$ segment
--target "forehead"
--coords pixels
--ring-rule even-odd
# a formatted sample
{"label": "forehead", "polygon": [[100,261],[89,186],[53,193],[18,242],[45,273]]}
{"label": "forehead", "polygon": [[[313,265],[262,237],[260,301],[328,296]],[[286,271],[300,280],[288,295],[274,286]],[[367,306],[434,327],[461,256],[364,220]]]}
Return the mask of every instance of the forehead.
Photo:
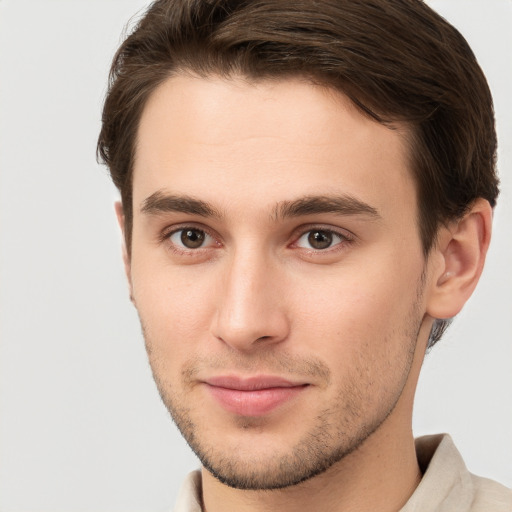
{"label": "forehead", "polygon": [[378,123],[364,115],[341,93],[298,79],[250,82],[242,78],[199,77],[179,75],[169,79],[158,87],[149,98],[141,117],[137,139],[134,172],[134,205],[136,211],[145,198],[160,190],[199,196],[215,204],[240,201],[240,204],[270,206],[281,200],[292,200],[306,194],[347,193],[380,206],[387,192],[402,196],[400,205],[405,208],[416,208],[414,186],[409,168],[405,127],[397,126],[392,129]]}

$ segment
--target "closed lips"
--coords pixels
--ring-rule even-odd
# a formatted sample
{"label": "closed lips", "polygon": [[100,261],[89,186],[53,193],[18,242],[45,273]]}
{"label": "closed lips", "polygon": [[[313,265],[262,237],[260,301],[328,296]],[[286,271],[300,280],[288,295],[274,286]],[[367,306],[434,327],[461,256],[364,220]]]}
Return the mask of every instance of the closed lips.
{"label": "closed lips", "polygon": [[271,377],[263,376],[242,379],[238,377],[225,376],[207,379],[205,383],[209,391],[218,404],[226,411],[241,416],[262,416],[270,413],[295,397],[308,387],[308,383],[294,383],[279,377]]}

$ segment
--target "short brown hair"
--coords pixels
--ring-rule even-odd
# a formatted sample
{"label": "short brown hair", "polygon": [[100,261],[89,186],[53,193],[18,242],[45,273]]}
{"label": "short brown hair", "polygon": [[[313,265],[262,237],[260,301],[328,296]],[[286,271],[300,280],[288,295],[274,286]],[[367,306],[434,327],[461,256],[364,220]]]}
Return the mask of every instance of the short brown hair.
{"label": "short brown hair", "polygon": [[[301,76],[346,94],[361,111],[382,123],[405,122],[409,128],[411,170],[416,181],[419,209],[418,225],[425,257],[434,244],[440,223],[461,217],[476,198],[486,198],[494,208],[498,192],[498,180],[495,169],[496,139],[492,98],[485,78],[467,42],[457,30],[420,0],[156,0],[116,52],[110,73],[110,83],[104,106],[101,131],[98,143],[98,156],[108,165],[113,180],[121,194],[125,216],[126,245],[130,251],[133,208],[132,201],[132,172],[139,119],[148,98],[158,85],[174,74],[185,71],[204,76],[215,74],[223,76],[241,75],[254,80]],[[438,321],[431,335],[430,346],[439,339],[448,322]]]}

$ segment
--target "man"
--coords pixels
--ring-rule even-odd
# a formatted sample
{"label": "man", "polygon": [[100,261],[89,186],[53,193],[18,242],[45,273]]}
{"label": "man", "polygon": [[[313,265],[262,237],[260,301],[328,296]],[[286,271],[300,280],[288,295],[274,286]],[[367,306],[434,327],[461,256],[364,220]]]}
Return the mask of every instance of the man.
{"label": "man", "polygon": [[124,257],[132,300],[140,317],[153,374],[164,403],[204,467],[186,479],[176,511],[321,510],[325,511],[396,510],[512,511],[512,493],[498,484],[469,474],[449,437],[437,436],[414,440],[411,427],[414,392],[426,349],[436,343],[472,293],[481,274],[490,239],[492,212],[499,191],[495,167],[496,141],[491,94],[466,40],[452,27],[418,0],[256,1],[161,0],[154,3],[118,51],[113,64],[98,149],[123,197],[116,210],[125,241]]}

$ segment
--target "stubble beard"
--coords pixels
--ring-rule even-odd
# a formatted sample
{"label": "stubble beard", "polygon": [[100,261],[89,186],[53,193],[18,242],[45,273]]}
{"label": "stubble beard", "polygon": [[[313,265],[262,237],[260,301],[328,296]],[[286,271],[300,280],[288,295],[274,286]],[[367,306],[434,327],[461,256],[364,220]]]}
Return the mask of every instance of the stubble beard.
{"label": "stubble beard", "polygon": [[[396,382],[393,395],[386,400],[386,406],[370,415],[364,410],[367,397],[358,385],[361,369],[353,371],[331,405],[318,413],[312,427],[285,453],[273,453],[267,457],[239,457],[235,448],[222,452],[216,448],[215,439],[203,439],[201,426],[193,419],[198,412],[187,406],[186,394],[177,392],[162,376],[166,375],[165,367],[160,366],[161,360],[154,352],[155,345],[148,335],[148,330],[142,327],[155,382],[161,397],[175,424],[204,467],[221,482],[233,488],[248,490],[274,490],[293,486],[310,479],[324,472],[356,450],[382,425],[393,411],[402,394],[412,366],[417,342],[423,318],[419,314],[416,302],[400,337],[408,347],[400,369],[400,379]],[[237,426],[241,431],[260,428],[259,418],[237,418]],[[330,370],[321,362],[308,364],[325,373]],[[182,376],[191,373],[194,364],[190,363],[188,370],[182,371]],[[289,368],[294,362],[283,361],[281,367]]]}

